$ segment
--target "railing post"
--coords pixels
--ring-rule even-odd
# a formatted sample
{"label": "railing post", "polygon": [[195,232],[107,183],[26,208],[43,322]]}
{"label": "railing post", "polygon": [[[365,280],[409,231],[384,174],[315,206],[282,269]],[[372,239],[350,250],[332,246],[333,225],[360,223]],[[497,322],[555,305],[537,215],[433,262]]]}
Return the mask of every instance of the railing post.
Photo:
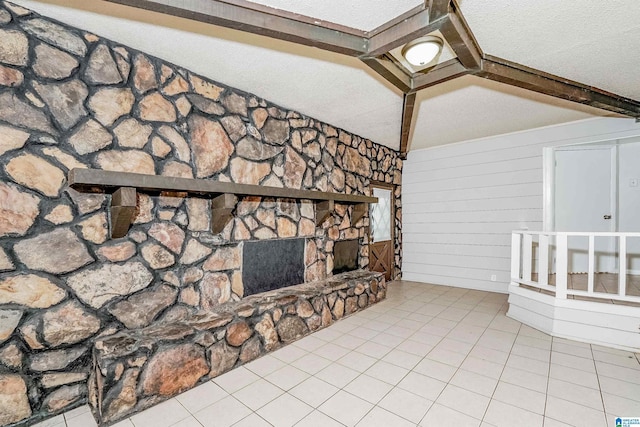
{"label": "railing post", "polygon": [[567,295],[568,248],[568,238],[566,233],[558,233],[556,237],[557,252],[556,255],[556,298],[562,299],[566,299]]}
{"label": "railing post", "polygon": [[619,254],[618,289],[618,295],[623,298],[626,294],[626,274],[627,270],[626,247],[626,236],[620,234],[619,239]]}
{"label": "railing post", "polygon": [[522,253],[522,280],[531,282],[532,276],[532,257],[533,253],[532,251],[533,243],[532,234],[524,234],[523,238]]}
{"label": "railing post", "polygon": [[538,283],[545,285],[549,284],[548,283],[549,263],[549,236],[545,234],[539,234],[539,248],[538,271]]}
{"label": "railing post", "polygon": [[594,283],[595,261],[595,237],[592,233],[588,237],[589,241],[588,256],[588,288],[587,290],[591,295],[594,291]]}
{"label": "railing post", "polygon": [[520,272],[521,250],[521,234],[517,233],[512,233],[511,252],[511,281],[516,282],[520,280]]}

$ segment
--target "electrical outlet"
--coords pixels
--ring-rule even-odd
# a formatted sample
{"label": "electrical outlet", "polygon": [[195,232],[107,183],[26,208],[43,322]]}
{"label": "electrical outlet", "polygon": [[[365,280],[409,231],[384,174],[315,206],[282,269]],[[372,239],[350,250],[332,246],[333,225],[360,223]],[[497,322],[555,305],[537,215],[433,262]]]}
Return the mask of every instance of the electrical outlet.
{"label": "electrical outlet", "polygon": [[497,275],[493,274],[492,274],[490,278],[490,280],[494,282],[497,281]]}

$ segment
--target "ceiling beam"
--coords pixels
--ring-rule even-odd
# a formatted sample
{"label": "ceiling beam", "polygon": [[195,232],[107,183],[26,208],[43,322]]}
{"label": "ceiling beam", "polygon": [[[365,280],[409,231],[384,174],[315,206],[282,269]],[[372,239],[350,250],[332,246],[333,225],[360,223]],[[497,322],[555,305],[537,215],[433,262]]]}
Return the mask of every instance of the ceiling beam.
{"label": "ceiling beam", "polygon": [[485,55],[481,69],[473,73],[478,76],[559,98],[633,117],[640,117],[640,102],[593,87],[550,74],[493,56]]}
{"label": "ceiling beam", "polygon": [[385,56],[382,56],[378,58],[362,58],[362,61],[381,76],[404,93],[410,92],[412,85],[412,79],[403,68],[400,68],[396,63]]}
{"label": "ceiling beam", "polygon": [[451,9],[449,13],[441,26],[440,31],[462,64],[467,68],[471,70],[480,69],[483,53],[470,28],[461,13],[454,0],[450,0]]}
{"label": "ceiling beam", "polygon": [[408,147],[413,117],[413,115],[416,99],[416,93],[412,92],[404,95],[403,106],[401,129],[400,149],[400,153],[402,158],[406,158],[406,154],[408,151]]}
{"label": "ceiling beam", "polygon": [[388,52],[393,49],[409,42],[417,38],[438,30],[446,18],[446,16],[434,21],[430,21],[429,10],[421,10],[413,15],[395,24],[375,33],[372,33],[370,37],[366,57],[376,57]]}
{"label": "ceiling beam", "polygon": [[208,23],[224,27],[305,45],[352,56],[360,56],[367,53],[368,40],[363,31],[314,19],[300,15],[271,8],[240,0],[106,0],[112,2]]}
{"label": "ceiling beam", "polygon": [[445,16],[449,13],[449,8],[451,1],[449,0],[425,0],[425,6],[429,11],[430,21],[434,21],[439,19]]}
{"label": "ceiling beam", "polygon": [[414,74],[411,83],[411,92],[415,92],[462,76],[471,73],[456,57],[452,59],[439,64],[438,64],[426,73],[420,73]]}

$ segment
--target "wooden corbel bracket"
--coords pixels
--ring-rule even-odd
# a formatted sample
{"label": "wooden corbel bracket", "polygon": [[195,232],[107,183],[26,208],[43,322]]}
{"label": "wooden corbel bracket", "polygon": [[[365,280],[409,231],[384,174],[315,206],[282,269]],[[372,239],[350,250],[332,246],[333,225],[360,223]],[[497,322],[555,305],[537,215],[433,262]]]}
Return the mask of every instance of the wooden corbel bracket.
{"label": "wooden corbel bracket", "polygon": [[351,226],[355,226],[360,219],[367,213],[368,207],[368,203],[360,203],[353,205],[353,208],[351,216]]}
{"label": "wooden corbel bracket", "polygon": [[316,226],[320,226],[334,211],[334,200],[324,200],[316,202]]}
{"label": "wooden corbel bracket", "polygon": [[137,192],[135,188],[129,187],[119,187],[112,195],[110,207],[111,234],[111,238],[120,238],[126,236],[135,215],[137,203]]}
{"label": "wooden corbel bracket", "polygon": [[216,234],[221,232],[225,227],[233,218],[233,212],[238,202],[238,198],[233,194],[225,193],[227,194],[222,194],[216,197],[212,200],[212,211],[211,231]]}

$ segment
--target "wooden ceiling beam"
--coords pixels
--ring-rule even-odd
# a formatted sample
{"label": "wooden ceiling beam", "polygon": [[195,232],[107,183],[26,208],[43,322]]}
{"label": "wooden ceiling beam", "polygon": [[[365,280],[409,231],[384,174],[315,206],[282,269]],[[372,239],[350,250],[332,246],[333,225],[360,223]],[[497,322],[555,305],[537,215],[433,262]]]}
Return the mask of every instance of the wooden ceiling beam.
{"label": "wooden ceiling beam", "polygon": [[413,75],[412,82],[411,92],[415,92],[462,76],[471,73],[456,57],[452,59],[439,64],[438,64],[426,73],[418,73]]}
{"label": "wooden ceiling beam", "polygon": [[450,0],[451,9],[449,13],[441,26],[440,31],[460,61],[466,68],[471,70],[480,69],[483,53],[472,32],[461,13],[454,0]]}
{"label": "wooden ceiling beam", "polygon": [[296,43],[351,56],[360,56],[367,53],[368,39],[365,32],[351,28],[310,18],[305,16],[275,9],[241,0],[106,0],[111,2],[208,23],[224,27]]}
{"label": "wooden ceiling beam", "polygon": [[430,20],[435,21],[447,15],[449,12],[451,0],[425,0],[425,6],[429,11]]}
{"label": "wooden ceiling beam", "polygon": [[412,78],[403,68],[399,67],[396,63],[385,56],[378,58],[362,58],[362,61],[381,76],[404,93],[410,92],[412,85]]}
{"label": "wooden ceiling beam", "polygon": [[473,73],[478,76],[559,98],[633,117],[640,117],[640,102],[593,87],[550,74],[493,56],[485,55],[481,69]]}
{"label": "wooden ceiling beam", "polygon": [[412,92],[404,95],[403,103],[403,107],[401,128],[400,151],[402,158],[406,158],[406,154],[408,151],[408,147],[413,117],[414,109],[416,101],[416,92]]}
{"label": "wooden ceiling beam", "polygon": [[438,30],[446,19],[446,16],[434,21],[430,20],[429,10],[421,10],[411,16],[391,26],[370,35],[366,57],[377,57],[409,42],[417,38]]}

